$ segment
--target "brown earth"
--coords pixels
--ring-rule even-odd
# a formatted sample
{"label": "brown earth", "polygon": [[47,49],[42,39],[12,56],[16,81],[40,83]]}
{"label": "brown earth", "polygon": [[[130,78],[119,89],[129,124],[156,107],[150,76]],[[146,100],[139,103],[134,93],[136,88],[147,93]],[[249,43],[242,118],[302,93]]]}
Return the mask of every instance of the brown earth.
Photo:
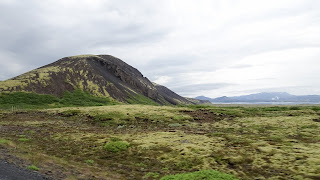
{"label": "brown earth", "polygon": [[228,115],[219,113],[219,114],[214,113],[212,110],[202,109],[194,111],[180,111],[182,112],[189,115],[193,117],[196,122],[203,123],[208,122],[206,123],[211,123],[219,121],[226,119],[230,119],[230,120],[234,118],[233,116]]}

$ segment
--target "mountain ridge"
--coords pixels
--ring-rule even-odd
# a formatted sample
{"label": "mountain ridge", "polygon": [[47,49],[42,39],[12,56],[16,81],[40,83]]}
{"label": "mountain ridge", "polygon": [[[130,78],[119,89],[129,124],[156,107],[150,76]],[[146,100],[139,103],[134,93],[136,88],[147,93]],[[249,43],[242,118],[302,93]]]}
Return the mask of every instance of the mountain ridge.
{"label": "mountain ridge", "polygon": [[110,55],[81,55],[75,56],[65,57],[46,65],[7,80],[0,82],[0,92],[5,92],[24,91],[42,94],[49,94],[61,97],[65,91],[73,91],[76,89],[87,91],[96,96],[110,97],[121,102],[137,102],[146,100],[150,100],[162,105],[190,104],[194,104],[194,103],[182,97],[163,86],[156,86],[147,78],[143,76],[141,72],[120,59]]}

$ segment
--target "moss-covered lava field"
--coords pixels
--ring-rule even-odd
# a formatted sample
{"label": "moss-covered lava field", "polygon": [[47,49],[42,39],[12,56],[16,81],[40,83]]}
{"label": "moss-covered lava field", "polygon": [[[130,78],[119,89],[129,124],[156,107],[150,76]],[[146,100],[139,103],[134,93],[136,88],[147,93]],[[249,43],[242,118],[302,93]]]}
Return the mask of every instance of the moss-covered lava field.
{"label": "moss-covered lava field", "polygon": [[68,107],[48,109],[18,110],[14,111],[3,110],[0,114],[0,158],[16,164],[25,168],[32,167],[40,172],[54,179],[177,179],[302,179],[320,179],[320,106],[254,106],[250,107],[188,106],[179,107],[167,106],[135,105],[111,105],[92,107]]}

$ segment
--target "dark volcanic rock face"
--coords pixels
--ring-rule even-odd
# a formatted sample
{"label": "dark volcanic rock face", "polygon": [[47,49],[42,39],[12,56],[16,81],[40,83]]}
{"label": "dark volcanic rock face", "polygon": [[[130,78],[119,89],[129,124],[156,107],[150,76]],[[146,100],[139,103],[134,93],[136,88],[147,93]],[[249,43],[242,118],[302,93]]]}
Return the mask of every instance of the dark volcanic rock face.
{"label": "dark volcanic rock face", "polygon": [[191,102],[180,96],[163,86],[156,86],[145,77],[136,69],[117,58],[109,55],[83,55],[79,56],[65,57],[55,62],[39,68],[6,81],[0,82],[0,91],[9,92],[22,90],[44,94],[52,94],[60,97],[66,90],[71,91],[78,88],[99,96],[109,96],[117,100],[124,102],[129,98],[134,96],[141,95],[147,97],[160,104],[191,104]]}
{"label": "dark volcanic rock face", "polygon": [[163,96],[165,100],[169,102],[171,104],[187,104],[191,102],[191,101],[188,100],[183,97],[182,97],[169,89],[167,87],[160,85],[155,84],[155,86],[159,93]]}

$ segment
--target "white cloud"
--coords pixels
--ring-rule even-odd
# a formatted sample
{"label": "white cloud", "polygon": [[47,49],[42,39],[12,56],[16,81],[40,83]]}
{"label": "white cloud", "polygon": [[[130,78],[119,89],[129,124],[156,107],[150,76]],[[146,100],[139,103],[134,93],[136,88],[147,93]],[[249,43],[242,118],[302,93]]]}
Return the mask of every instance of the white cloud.
{"label": "white cloud", "polygon": [[172,80],[172,78],[168,76],[162,76],[158,77],[155,81],[154,79],[154,82],[161,85],[166,84]]}

